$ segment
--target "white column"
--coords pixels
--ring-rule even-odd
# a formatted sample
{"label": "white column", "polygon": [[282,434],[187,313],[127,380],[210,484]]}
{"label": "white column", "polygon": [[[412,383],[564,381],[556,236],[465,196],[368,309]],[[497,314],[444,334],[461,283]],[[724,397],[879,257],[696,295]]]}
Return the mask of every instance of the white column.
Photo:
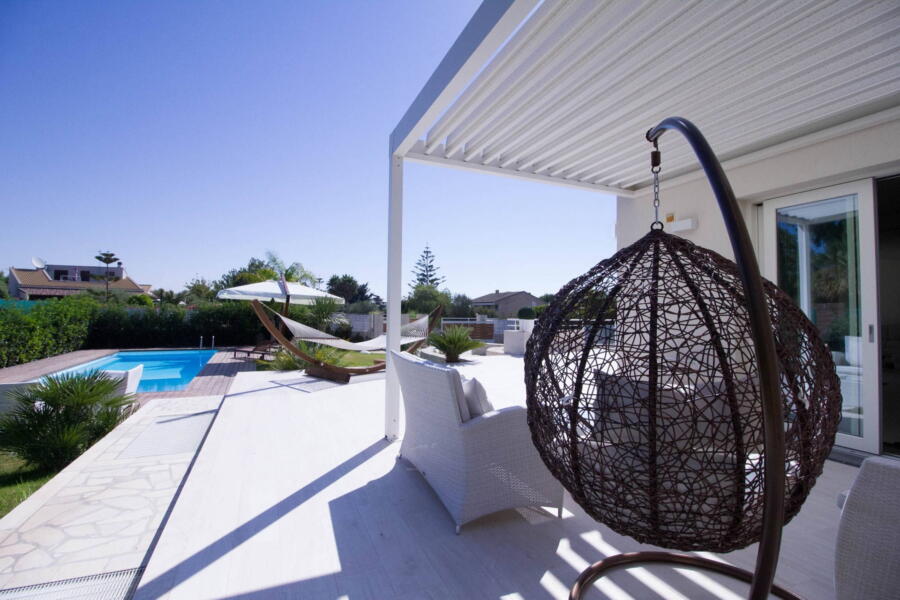
{"label": "white column", "polygon": [[812,276],[810,256],[810,244],[809,233],[807,224],[797,223],[798,263],[798,281],[799,303],[802,310],[809,318],[813,318],[812,309]]}
{"label": "white column", "polygon": [[390,160],[389,187],[388,237],[387,301],[387,355],[385,405],[385,437],[389,440],[395,440],[399,435],[399,422],[400,392],[398,379],[392,363],[390,350],[400,351],[402,276],[402,225],[403,183],[402,176],[403,158],[391,155]]}

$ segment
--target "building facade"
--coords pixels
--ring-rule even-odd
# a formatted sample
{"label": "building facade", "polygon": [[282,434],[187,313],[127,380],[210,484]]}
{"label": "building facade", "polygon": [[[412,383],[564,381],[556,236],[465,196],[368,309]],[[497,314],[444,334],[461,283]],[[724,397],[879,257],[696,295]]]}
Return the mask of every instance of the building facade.
{"label": "building facade", "polygon": [[[33,268],[29,269],[9,267],[9,293],[12,298],[23,300],[36,300],[52,298],[59,298],[91,290],[102,291],[106,289],[107,266],[93,266],[48,264],[41,268]],[[111,279],[109,283],[109,291],[134,295],[148,293],[150,286],[138,284],[128,276],[121,262],[109,268],[108,273]]]}
{"label": "building facade", "polygon": [[519,291],[501,292],[497,289],[494,293],[481,296],[472,300],[472,305],[473,309],[484,308],[494,311],[498,317],[507,318],[516,318],[519,310],[526,307],[534,308],[544,303],[540,299],[525,291]]}

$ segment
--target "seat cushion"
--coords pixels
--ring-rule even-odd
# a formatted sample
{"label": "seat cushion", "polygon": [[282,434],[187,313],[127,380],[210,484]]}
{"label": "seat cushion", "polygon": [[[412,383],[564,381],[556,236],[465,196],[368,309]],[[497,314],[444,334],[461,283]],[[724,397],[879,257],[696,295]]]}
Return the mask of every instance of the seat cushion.
{"label": "seat cushion", "polygon": [[469,379],[462,379],[462,387],[469,413],[470,419],[482,415],[493,410],[494,408],[487,398],[487,394],[483,385],[475,378]]}

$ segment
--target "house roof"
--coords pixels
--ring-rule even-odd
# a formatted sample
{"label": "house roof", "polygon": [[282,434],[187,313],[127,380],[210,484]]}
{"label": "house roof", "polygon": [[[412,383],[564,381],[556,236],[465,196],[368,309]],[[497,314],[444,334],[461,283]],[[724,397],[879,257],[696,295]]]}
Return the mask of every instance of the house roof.
{"label": "house roof", "polygon": [[[650,185],[649,146],[643,134],[665,117],[682,115],[698,125],[723,161],[752,155],[778,144],[817,143],[853,129],[876,126],[900,112],[900,47],[897,42],[900,13],[896,3],[849,0],[838,2],[742,2],[734,0],[628,2],[499,0],[483,3],[391,135],[392,154],[405,159],[596,190],[629,197]],[[698,171],[697,162],[688,144],[672,136],[662,145],[664,174],[669,177]]]}
{"label": "house roof", "polygon": [[[14,276],[19,283],[19,287],[30,294],[39,295],[67,295],[88,289],[105,289],[105,281],[59,281],[51,279],[44,269],[22,269],[12,267],[9,273]],[[109,289],[133,293],[144,293],[144,289],[130,278],[126,277],[109,283]]]}
{"label": "house roof", "polygon": [[472,303],[496,303],[508,297],[520,294],[526,294],[533,297],[529,292],[523,291],[508,291],[504,292],[497,292],[485,295],[472,299]]}

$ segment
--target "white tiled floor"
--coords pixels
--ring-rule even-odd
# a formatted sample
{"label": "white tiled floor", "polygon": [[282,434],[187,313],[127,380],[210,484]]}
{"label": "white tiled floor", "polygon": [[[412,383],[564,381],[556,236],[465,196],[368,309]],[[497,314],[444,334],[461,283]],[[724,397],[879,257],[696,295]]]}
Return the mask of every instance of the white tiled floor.
{"label": "white tiled floor", "polygon": [[[336,598],[531,599],[566,598],[569,585],[586,565],[612,553],[649,549],[596,523],[570,502],[563,520],[535,510],[505,511],[468,524],[457,537],[451,520],[422,477],[405,462],[394,460],[399,446],[383,441],[383,379],[309,392],[297,388],[297,374],[259,373],[238,374],[143,576],[137,598],[200,599]],[[831,461],[800,514],[785,529],[778,582],[807,598],[832,599],[833,545],[839,514],[833,498],[850,484],[857,469]],[[745,598],[746,586],[702,573],[654,567],[617,572],[589,593],[591,598]],[[523,400],[522,359],[489,355],[461,369],[483,381],[496,407]],[[755,546],[721,557],[734,564],[751,569],[755,560]]]}

